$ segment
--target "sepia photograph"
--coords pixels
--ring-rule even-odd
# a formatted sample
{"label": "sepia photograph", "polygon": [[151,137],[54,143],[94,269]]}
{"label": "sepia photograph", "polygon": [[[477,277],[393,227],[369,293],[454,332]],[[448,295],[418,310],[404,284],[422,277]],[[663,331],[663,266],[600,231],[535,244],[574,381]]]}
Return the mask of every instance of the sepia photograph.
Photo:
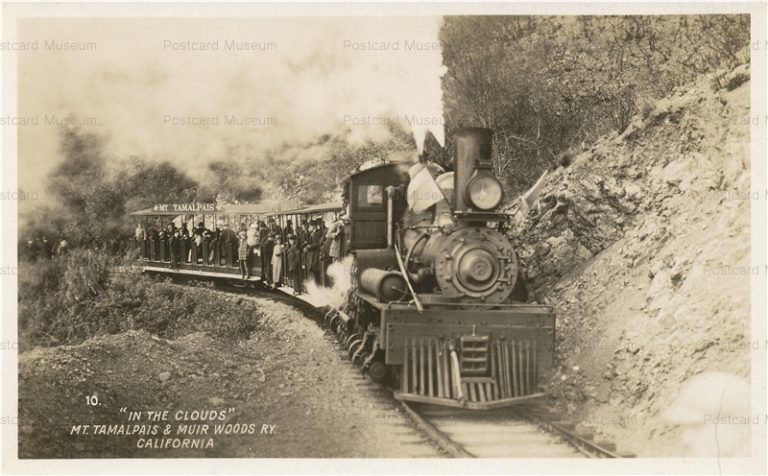
{"label": "sepia photograph", "polygon": [[438,4],[338,5],[3,3],[2,217],[3,369],[3,473],[231,472],[242,471],[389,472],[620,473],[758,473],[766,471],[766,244],[766,2],[735,4]]}

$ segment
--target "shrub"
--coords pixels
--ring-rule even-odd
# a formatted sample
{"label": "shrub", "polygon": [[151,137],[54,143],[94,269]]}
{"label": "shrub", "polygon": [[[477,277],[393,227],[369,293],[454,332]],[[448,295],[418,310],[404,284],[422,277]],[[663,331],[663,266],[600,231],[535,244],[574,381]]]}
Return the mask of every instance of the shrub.
{"label": "shrub", "polygon": [[176,338],[192,332],[204,331],[221,338],[232,340],[246,338],[256,329],[261,313],[256,303],[246,299],[227,296],[210,289],[208,283],[200,283],[193,289],[150,279],[135,268],[123,266],[116,272],[113,258],[93,251],[73,251],[69,256],[23,264],[19,276],[19,331],[22,351],[30,347],[80,343],[91,336],[118,333],[133,329],[142,329],[165,338]]}

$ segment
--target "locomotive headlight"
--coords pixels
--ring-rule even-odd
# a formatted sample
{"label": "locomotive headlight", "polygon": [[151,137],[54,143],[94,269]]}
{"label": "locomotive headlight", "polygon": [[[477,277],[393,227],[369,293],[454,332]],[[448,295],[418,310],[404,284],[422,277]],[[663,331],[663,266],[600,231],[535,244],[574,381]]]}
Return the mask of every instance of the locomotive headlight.
{"label": "locomotive headlight", "polygon": [[501,203],[503,196],[503,188],[501,183],[492,175],[478,175],[471,179],[467,187],[467,194],[472,204],[477,208],[483,210],[491,210],[497,207]]}

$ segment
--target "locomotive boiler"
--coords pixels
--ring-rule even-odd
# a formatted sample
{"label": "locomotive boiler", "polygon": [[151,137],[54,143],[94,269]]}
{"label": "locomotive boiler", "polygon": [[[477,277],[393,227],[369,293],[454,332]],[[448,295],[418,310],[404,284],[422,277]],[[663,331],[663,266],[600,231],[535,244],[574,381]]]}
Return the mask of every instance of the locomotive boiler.
{"label": "locomotive boiler", "polygon": [[552,307],[526,303],[520,265],[513,246],[501,230],[508,216],[498,210],[503,200],[503,186],[494,173],[492,158],[492,130],[482,128],[467,128],[456,131],[453,170],[447,172],[432,162],[414,164],[390,163],[363,170],[349,177],[344,186],[348,212],[345,248],[354,257],[351,269],[353,287],[346,307],[337,313],[332,324],[343,337],[353,360],[361,363],[365,371],[376,380],[387,380],[398,389],[395,394],[398,399],[480,409],[523,403],[542,396],[538,389],[539,378],[552,366],[555,320]]}

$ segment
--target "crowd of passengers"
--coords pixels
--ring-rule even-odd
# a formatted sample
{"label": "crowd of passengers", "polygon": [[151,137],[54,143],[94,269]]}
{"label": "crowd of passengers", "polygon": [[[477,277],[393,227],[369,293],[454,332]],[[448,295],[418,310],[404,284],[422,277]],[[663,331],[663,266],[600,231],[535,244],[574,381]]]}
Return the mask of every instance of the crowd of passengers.
{"label": "crowd of passengers", "polygon": [[[193,248],[197,263],[203,263],[206,248],[209,263],[214,263],[217,249],[219,260],[225,259],[228,251],[237,260],[243,280],[251,278],[251,269],[258,265],[262,272],[261,279],[269,285],[277,287],[287,284],[298,294],[307,279],[321,283],[321,276],[329,264],[340,259],[344,218],[337,219],[327,227],[322,219],[304,220],[294,229],[292,221],[287,219],[284,229],[271,216],[265,221],[257,221],[247,225],[241,222],[239,231],[232,230],[225,222],[219,222],[213,230],[206,228],[202,222],[190,230],[185,222],[179,228],[172,221],[163,228],[158,227],[148,230],[140,222],[135,230],[135,240],[154,240],[164,244],[168,256],[170,268],[174,269],[182,262],[193,262]],[[182,256],[183,250],[187,250],[187,256]]]}
{"label": "crowd of passengers", "polygon": [[24,242],[24,246],[19,248],[19,258],[24,257],[31,261],[42,259],[49,259],[66,254],[69,248],[67,240],[63,238],[56,240],[50,240],[46,235],[42,235],[35,238],[31,238]]}

